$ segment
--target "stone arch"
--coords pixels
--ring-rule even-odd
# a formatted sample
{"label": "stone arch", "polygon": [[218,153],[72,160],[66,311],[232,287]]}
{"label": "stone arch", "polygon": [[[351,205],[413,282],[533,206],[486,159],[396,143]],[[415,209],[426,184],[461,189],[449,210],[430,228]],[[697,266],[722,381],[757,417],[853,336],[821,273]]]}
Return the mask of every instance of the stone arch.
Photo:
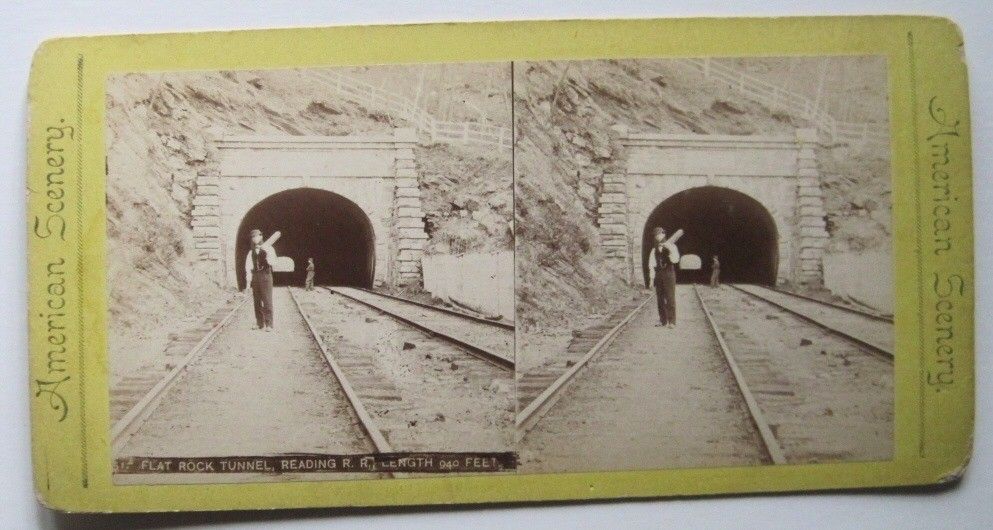
{"label": "stone arch", "polygon": [[[386,133],[362,134],[339,136],[302,136],[280,135],[223,136],[211,142],[213,153],[198,177],[191,220],[196,255],[202,267],[217,274],[221,282],[233,288],[242,284],[244,254],[238,245],[245,243],[240,236],[242,222],[252,209],[269,198],[283,192],[299,189],[320,190],[347,200],[363,212],[375,237],[372,286],[417,284],[421,282],[421,258],[427,238],[415,159],[417,137],[412,129],[395,129]],[[364,274],[341,276],[340,267],[326,280],[368,285]]]}
{"label": "stone arch", "polygon": [[[766,255],[774,255],[777,268],[774,283],[820,285],[823,280],[822,257],[828,238],[816,156],[817,134],[811,129],[797,129],[794,135],[769,136],[633,133],[622,127],[616,127],[623,150],[623,166],[604,174],[599,195],[598,223],[602,250],[609,265],[630,283],[642,283],[644,229],[656,208],[664,201],[680,193],[697,188],[723,188],[743,194],[758,202],[773,221],[778,246]],[[766,272],[752,280],[772,284]],[[702,256],[706,267],[709,256]]]}
{"label": "stone arch", "polygon": [[339,194],[317,188],[294,188],[272,194],[252,206],[243,216],[235,233],[235,260],[232,264],[239,289],[245,288],[244,258],[249,250],[248,235],[253,228],[261,229],[267,238],[277,229],[283,234],[274,247],[281,257],[293,259],[294,271],[278,271],[273,274],[276,285],[302,285],[305,277],[307,258],[315,259],[315,284],[344,285],[372,288],[375,276],[376,254],[376,234],[368,215],[354,202]]}
{"label": "stone arch", "polygon": [[694,254],[700,257],[704,267],[697,271],[678,271],[677,278],[679,282],[703,282],[709,277],[711,257],[716,254],[721,262],[722,279],[729,282],[774,285],[779,271],[779,230],[775,219],[766,207],[753,197],[743,192],[720,186],[699,186],[675,193],[658,204],[647,216],[641,234],[641,268],[644,280],[647,285],[649,261],[654,227],[661,226],[670,234],[681,228],[685,231],[678,244],[681,254]]}

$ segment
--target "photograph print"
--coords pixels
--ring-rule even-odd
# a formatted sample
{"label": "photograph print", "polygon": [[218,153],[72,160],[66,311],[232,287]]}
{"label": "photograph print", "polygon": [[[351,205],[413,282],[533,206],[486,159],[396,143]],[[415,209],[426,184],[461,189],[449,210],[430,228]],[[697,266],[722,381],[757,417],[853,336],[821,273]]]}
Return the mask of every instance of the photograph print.
{"label": "photograph print", "polygon": [[115,483],[166,483],[404,477],[444,473],[505,473],[515,468],[513,241],[510,63],[244,71],[138,72],[117,74],[107,79],[107,224],[109,273],[111,434]]}
{"label": "photograph print", "polygon": [[490,473],[545,473],[883,461],[894,457],[893,258],[889,113],[886,59],[874,56],[631,59],[408,65],[271,70],[119,73],[106,80],[107,216],[111,436],[115,483],[191,483],[395,478]]}
{"label": "photograph print", "polygon": [[602,471],[889,460],[893,455],[893,320],[891,194],[886,60],[882,57],[786,57],[782,58],[701,58],[527,62],[514,63],[515,164],[518,340],[517,372],[519,472]]}

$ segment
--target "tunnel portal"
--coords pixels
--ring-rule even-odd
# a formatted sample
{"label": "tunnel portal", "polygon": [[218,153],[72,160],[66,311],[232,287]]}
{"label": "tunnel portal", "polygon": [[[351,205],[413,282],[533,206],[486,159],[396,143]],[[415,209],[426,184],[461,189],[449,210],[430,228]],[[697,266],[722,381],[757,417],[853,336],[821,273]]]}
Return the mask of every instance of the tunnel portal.
{"label": "tunnel portal", "polygon": [[274,284],[279,285],[303,285],[306,273],[307,259],[312,257],[315,262],[315,284],[352,286],[372,288],[375,270],[375,245],[373,228],[367,215],[358,205],[342,196],[328,191],[310,188],[299,188],[280,192],[266,198],[251,208],[242,220],[237,231],[236,256],[234,265],[239,289],[246,287],[245,258],[250,247],[249,234],[252,229],[259,228],[267,239],[276,230],[283,234],[274,245],[276,254],[294,259],[294,272],[274,272]]}
{"label": "tunnel portal", "polygon": [[649,215],[642,234],[642,268],[646,284],[648,280],[649,255],[653,246],[654,227],[662,226],[670,236],[678,229],[684,229],[684,234],[677,243],[681,255],[694,254],[699,256],[703,265],[700,270],[678,270],[677,279],[680,283],[709,281],[711,269],[711,257],[716,254],[720,260],[721,282],[775,285],[778,267],[778,235],[774,219],[763,205],[746,194],[726,188],[711,186],[703,186],[679,192],[660,203]]}

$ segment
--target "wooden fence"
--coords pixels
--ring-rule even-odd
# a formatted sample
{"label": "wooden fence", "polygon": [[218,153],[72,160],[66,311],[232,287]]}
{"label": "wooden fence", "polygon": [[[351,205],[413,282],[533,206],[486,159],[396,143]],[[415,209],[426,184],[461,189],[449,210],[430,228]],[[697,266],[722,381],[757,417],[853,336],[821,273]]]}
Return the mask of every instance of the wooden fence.
{"label": "wooden fence", "polygon": [[811,121],[820,132],[827,135],[834,142],[847,143],[861,152],[871,148],[889,149],[889,133],[886,125],[874,123],[857,123],[840,121],[831,116],[823,105],[819,105],[805,96],[796,93],[708,58],[696,59],[690,58],[678,60],[684,64],[702,72],[705,78],[713,79],[726,84],[731,88],[748,97],[765,105],[773,110],[782,110]]}
{"label": "wooden fence", "polygon": [[368,108],[381,109],[394,118],[405,120],[410,123],[419,131],[428,135],[432,142],[440,142],[465,145],[474,144],[488,147],[511,148],[512,140],[510,128],[475,122],[458,122],[438,120],[411,100],[397,95],[334,70],[307,70],[309,75],[348,98]]}

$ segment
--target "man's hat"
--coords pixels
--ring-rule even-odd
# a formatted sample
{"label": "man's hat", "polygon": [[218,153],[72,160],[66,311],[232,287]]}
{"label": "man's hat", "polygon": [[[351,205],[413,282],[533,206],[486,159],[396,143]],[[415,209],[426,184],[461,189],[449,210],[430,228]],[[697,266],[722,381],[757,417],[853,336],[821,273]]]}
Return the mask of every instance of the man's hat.
{"label": "man's hat", "polygon": [[256,235],[262,236],[262,231],[259,229],[252,229],[250,233],[250,237],[254,237]]}

